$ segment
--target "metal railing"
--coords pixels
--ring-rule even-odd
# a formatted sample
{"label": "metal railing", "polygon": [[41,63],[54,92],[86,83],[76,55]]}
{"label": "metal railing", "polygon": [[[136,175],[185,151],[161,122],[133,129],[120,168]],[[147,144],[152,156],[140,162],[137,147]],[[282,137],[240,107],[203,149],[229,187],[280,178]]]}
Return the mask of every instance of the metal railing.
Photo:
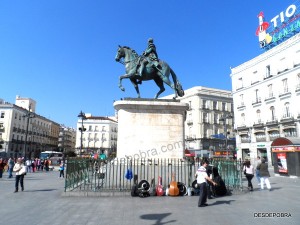
{"label": "metal railing", "polygon": [[[175,173],[175,180],[184,184],[188,187],[191,187],[194,180],[196,171],[200,165],[201,158],[187,159],[115,159],[110,161],[80,158],[68,158],[66,164],[65,192],[76,191],[91,192],[130,192],[131,188],[134,183],[134,176],[139,181],[144,180],[148,181],[150,185],[152,180],[155,182],[151,185],[157,186],[158,182],[158,177],[162,177],[162,186],[167,187],[172,180],[172,174]],[[210,164],[217,168],[220,175],[224,181],[228,190],[242,190],[242,161],[223,159],[213,159]]]}

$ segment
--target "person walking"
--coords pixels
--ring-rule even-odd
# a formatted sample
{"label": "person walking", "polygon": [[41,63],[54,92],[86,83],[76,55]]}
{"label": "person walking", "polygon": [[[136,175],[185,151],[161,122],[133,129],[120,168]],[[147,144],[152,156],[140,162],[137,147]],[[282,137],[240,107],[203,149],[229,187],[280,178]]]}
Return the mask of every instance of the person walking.
{"label": "person walking", "polygon": [[41,164],[40,168],[42,172],[44,170],[44,166],[45,160],[43,159],[39,160],[42,162],[40,162]]}
{"label": "person walking", "polygon": [[36,158],[36,163],[38,172],[41,168],[41,160],[38,158]]}
{"label": "person walking", "polygon": [[13,176],[12,172],[13,174],[13,168],[15,164],[14,159],[10,157],[8,161],[8,171],[9,175],[8,178],[12,178]]}
{"label": "person walking", "polygon": [[36,170],[36,162],[33,158],[31,161],[31,164],[32,172],[35,172]]}
{"label": "person walking", "polygon": [[60,177],[64,178],[64,164],[65,163],[61,162],[60,167],[59,169],[60,173],[59,177],[62,178]]}
{"label": "person walking", "polygon": [[256,168],[261,164],[261,161],[260,156],[257,156],[257,159],[255,163],[255,173],[258,183],[259,187],[260,185],[260,173],[259,169]]}
{"label": "person walking", "polygon": [[257,169],[259,169],[260,173],[260,178],[261,190],[265,189],[264,188],[264,184],[266,184],[267,189],[270,191],[271,191],[271,187],[269,179],[270,175],[269,171],[268,170],[268,164],[266,162],[265,158],[263,158],[261,159],[261,163],[262,164],[258,165]]}
{"label": "person walking", "polygon": [[253,186],[251,181],[254,176],[254,169],[250,162],[250,160],[247,160],[244,165],[244,166],[243,170],[247,179],[248,183],[248,189],[249,191],[253,191]]}
{"label": "person walking", "polygon": [[23,163],[22,159],[18,157],[17,162],[14,166],[13,171],[16,172],[15,185],[15,189],[14,193],[18,192],[19,183],[20,181],[21,190],[24,191],[24,176],[26,172],[26,167]]}
{"label": "person walking", "polygon": [[49,161],[51,161],[47,159],[49,158],[45,159],[44,164],[45,171],[48,172],[49,170]]}
{"label": "person walking", "polygon": [[207,181],[211,182],[213,185],[217,185],[208,175],[206,171],[206,167],[207,167],[209,163],[208,160],[204,159],[203,161],[202,159],[201,165],[198,169],[195,175],[195,176],[197,179],[197,184],[199,188],[200,186],[200,194],[198,202],[198,207],[204,207],[208,205],[207,202]]}
{"label": "person walking", "polygon": [[4,169],[6,165],[5,161],[1,158],[0,159],[0,177],[1,179],[4,171]]}
{"label": "person walking", "polygon": [[28,158],[25,162],[27,170],[26,172],[28,173],[31,172],[31,167],[32,161],[29,159]]}

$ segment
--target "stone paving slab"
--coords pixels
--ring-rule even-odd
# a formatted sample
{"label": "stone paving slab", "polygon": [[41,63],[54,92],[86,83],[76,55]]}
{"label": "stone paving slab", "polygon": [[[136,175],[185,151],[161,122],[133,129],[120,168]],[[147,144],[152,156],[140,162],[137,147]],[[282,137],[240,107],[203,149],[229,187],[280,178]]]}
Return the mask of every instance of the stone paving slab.
{"label": "stone paving slab", "polygon": [[7,172],[0,180],[0,212],[1,224],[24,225],[22,224],[38,225],[69,225],[109,225],[120,224],[124,225],[151,224],[159,225],[166,224],[227,224],[232,225],[251,224],[287,224],[291,225],[295,224],[299,225],[300,217],[300,179],[272,176],[270,179],[273,190],[270,192],[266,190],[260,192],[255,179],[252,180],[256,190],[252,192],[245,192],[228,196],[208,200],[209,206],[202,208],[197,207],[198,196],[168,197],[170,196],[141,198],[126,195],[122,196],[80,197],[68,197],[63,193],[64,183],[64,179],[58,178],[59,172],[55,171],[45,172],[30,173],[25,176],[25,192],[13,193],[14,189],[14,179],[7,179]]}

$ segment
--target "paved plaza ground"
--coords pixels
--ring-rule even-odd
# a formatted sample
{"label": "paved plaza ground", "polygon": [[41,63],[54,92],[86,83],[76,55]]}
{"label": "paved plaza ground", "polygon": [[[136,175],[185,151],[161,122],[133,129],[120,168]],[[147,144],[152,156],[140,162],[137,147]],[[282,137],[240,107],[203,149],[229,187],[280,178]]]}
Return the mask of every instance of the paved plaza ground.
{"label": "paved plaza ground", "polygon": [[[153,197],[143,198],[127,196],[97,197],[66,197],[63,192],[64,190],[64,179],[58,178],[58,171],[51,171],[47,172],[28,173],[25,177],[25,192],[13,193],[14,189],[14,179],[8,179],[7,172],[0,180],[0,212],[1,224],[22,225],[26,224],[35,225],[69,225],[113,225],[118,224],[123,225],[150,225],[177,224],[181,225],[190,224],[222,224],[226,225],[257,224],[290,224],[300,224],[300,178],[294,178],[271,176],[272,191],[259,191],[255,177],[253,181],[256,189],[252,192],[243,192],[223,197],[208,200],[209,206],[202,208],[197,207],[198,196],[171,197],[167,196],[161,197]],[[243,185],[246,186],[246,180]]]}

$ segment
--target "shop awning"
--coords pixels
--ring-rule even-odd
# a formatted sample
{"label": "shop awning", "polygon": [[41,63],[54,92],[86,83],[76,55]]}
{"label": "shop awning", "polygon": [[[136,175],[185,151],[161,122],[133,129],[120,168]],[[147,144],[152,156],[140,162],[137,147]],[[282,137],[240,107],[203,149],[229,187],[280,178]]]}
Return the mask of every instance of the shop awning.
{"label": "shop awning", "polygon": [[299,152],[300,150],[300,138],[287,137],[283,138],[284,137],[281,137],[274,140],[271,145],[272,152]]}
{"label": "shop awning", "polygon": [[272,142],[271,146],[273,147],[274,146],[280,146],[295,145],[299,145],[300,147],[300,138],[286,137],[281,137],[276,139]]}
{"label": "shop awning", "polygon": [[187,149],[185,149],[185,156],[188,157],[195,157],[195,153],[193,150],[193,152]]}

